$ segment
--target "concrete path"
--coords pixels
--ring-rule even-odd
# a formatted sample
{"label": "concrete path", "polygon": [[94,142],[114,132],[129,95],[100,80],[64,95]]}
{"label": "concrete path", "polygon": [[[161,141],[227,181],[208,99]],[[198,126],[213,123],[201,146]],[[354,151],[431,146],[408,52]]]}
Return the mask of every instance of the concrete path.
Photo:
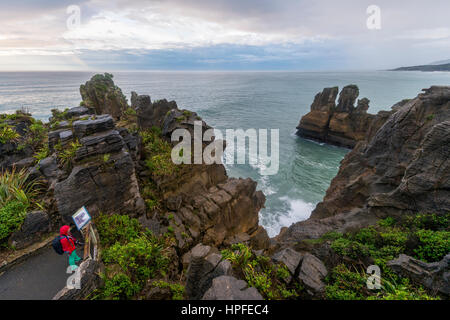
{"label": "concrete path", "polygon": [[67,278],[71,275],[66,273],[68,262],[68,258],[67,254],[61,255],[56,254],[51,246],[44,249],[37,255],[29,258],[20,264],[13,267],[0,275],[0,300],[22,299],[27,300],[45,300],[52,299],[54,295],[66,285]]}

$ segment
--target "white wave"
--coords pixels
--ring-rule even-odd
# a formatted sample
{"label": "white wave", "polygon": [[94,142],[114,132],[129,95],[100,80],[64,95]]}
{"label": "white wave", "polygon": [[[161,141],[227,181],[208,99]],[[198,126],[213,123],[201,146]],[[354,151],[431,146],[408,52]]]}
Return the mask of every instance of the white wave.
{"label": "white wave", "polygon": [[276,217],[274,214],[274,219],[267,225],[263,225],[271,238],[279,234],[281,228],[290,226],[294,223],[305,220],[309,218],[316,205],[313,203],[306,202],[300,199],[292,199],[286,196],[279,198],[283,201],[287,203],[289,207],[288,211],[277,215]]}

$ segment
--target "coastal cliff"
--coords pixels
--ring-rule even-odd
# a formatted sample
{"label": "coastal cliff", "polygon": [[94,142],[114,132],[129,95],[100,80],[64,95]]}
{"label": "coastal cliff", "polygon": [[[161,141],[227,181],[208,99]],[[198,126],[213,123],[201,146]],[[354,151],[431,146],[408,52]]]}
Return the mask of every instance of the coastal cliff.
{"label": "coastal cliff", "polygon": [[[151,299],[171,298],[169,287],[174,288],[179,285],[170,281],[186,278],[186,270],[182,262],[191,257],[190,250],[199,244],[213,248],[224,247],[243,241],[250,242],[254,248],[266,249],[269,243],[267,232],[259,224],[258,211],[264,206],[265,198],[252,179],[229,178],[222,164],[202,165],[186,164],[176,165],[171,161],[172,132],[178,129],[189,130],[194,144],[194,122],[201,122],[203,131],[211,128],[194,112],[179,109],[174,101],[161,100],[152,102],[149,96],[132,93],[132,104],[128,105],[120,89],[114,83],[110,74],[95,76],[79,88],[83,99],[79,106],[62,111],[54,109],[48,125],[36,120],[24,111],[2,116],[4,139],[0,145],[2,170],[12,170],[13,174],[20,173],[25,181],[39,181],[39,187],[32,185],[36,192],[30,192],[27,204],[18,215],[22,217],[17,227],[4,234],[2,241],[17,248],[24,248],[61,224],[72,224],[72,214],[82,206],[86,206],[98,228],[106,258],[117,242],[107,240],[109,234],[120,234],[127,222],[139,237],[126,240],[123,250],[142,240],[150,251],[154,241],[165,249],[153,258],[163,263],[153,273],[155,284],[147,284],[145,278],[135,279],[136,275],[125,265],[120,267],[107,258],[103,259],[106,266],[106,291],[101,294],[102,298],[114,297],[127,298],[138,295]],[[122,292],[110,293],[107,288],[120,279],[127,279],[140,288],[129,295]],[[204,292],[197,289],[189,294],[202,297]],[[161,288],[161,281],[165,282],[166,288]],[[206,148],[210,143],[203,143],[202,148]],[[143,267],[153,269],[145,262]],[[118,275],[117,268],[123,268]],[[117,270],[109,273],[110,268]],[[8,215],[17,213],[8,211]]]}
{"label": "coastal cliff", "polygon": [[[175,129],[187,129],[193,138],[194,122],[201,122],[202,132],[211,128],[195,112],[178,108],[176,101],[152,100],[150,96],[132,93],[130,106],[110,74],[95,76],[79,88],[83,99],[80,106],[64,110],[53,110],[49,123],[41,123],[24,110],[0,117],[0,162],[3,185],[16,192],[1,197],[0,220],[0,242],[18,249],[25,248],[64,223],[71,223],[71,215],[83,205],[91,214],[98,231],[102,253],[103,277],[88,295],[95,299],[296,299],[434,299],[449,296],[450,240],[449,224],[450,198],[450,87],[431,87],[411,100],[404,100],[376,115],[367,114],[369,100],[362,99],[354,106],[360,90],[354,85],[343,88],[336,106],[337,88],[327,88],[317,95],[309,113],[300,122],[299,135],[353,148],[345,157],[323,200],[307,220],[282,229],[277,237],[270,239],[259,221],[259,213],[266,199],[254,180],[229,178],[222,164],[174,164],[171,159],[173,143],[170,138]],[[372,291],[366,288],[366,268],[370,265],[378,265],[383,275],[383,289]],[[203,142],[202,150],[212,143],[222,143],[213,139],[210,143]],[[20,193],[13,180],[22,181]]]}
{"label": "coastal cliff", "polygon": [[[300,233],[294,236],[303,223],[311,223],[315,226],[317,221],[324,221],[324,230],[330,230],[371,223],[380,218],[405,215],[417,212],[445,214],[450,211],[449,177],[450,173],[449,125],[450,117],[450,87],[441,87],[435,86],[427,89],[412,100],[405,100],[397,104],[387,113],[381,113],[373,118],[371,127],[356,146],[342,161],[338,174],[332,181],[323,201],[319,203],[308,221],[292,226],[282,237],[304,237]],[[314,226],[305,227],[307,237],[316,237],[320,232]],[[315,230],[319,233],[313,236]],[[379,129],[374,128],[374,123]]]}

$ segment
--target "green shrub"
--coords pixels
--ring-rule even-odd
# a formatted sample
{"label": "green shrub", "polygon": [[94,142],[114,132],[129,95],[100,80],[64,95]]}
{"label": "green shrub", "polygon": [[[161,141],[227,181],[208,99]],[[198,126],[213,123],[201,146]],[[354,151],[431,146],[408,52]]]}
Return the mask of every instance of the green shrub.
{"label": "green shrub", "polygon": [[14,168],[10,171],[4,171],[0,172],[0,207],[5,205],[11,201],[16,200],[23,203],[24,205],[28,206],[31,204],[38,192],[39,183],[35,181],[30,181],[28,172],[24,169],[18,171]]}
{"label": "green shrub", "polygon": [[256,257],[249,247],[241,243],[231,245],[230,249],[222,250],[222,257],[230,261],[233,267],[247,282],[251,286],[255,288],[267,299],[285,299],[297,297],[303,289],[295,280],[289,284],[285,284],[290,277],[290,273],[285,265],[272,263],[270,258],[262,255]]}
{"label": "green shrub", "polygon": [[163,243],[154,237],[142,235],[125,244],[116,243],[105,251],[103,255],[103,259],[105,263],[115,264],[119,265],[123,272],[129,276],[133,283],[137,283],[142,285],[147,279],[152,278],[158,275],[164,275],[166,269],[169,261],[163,252]]}
{"label": "green shrub", "polygon": [[101,293],[98,297],[103,299],[122,300],[126,300],[132,298],[135,294],[139,292],[140,288],[138,284],[132,282],[129,276],[123,273],[119,273],[115,275],[110,279],[105,278],[105,283]]}
{"label": "green shrub", "polygon": [[403,248],[405,246],[406,242],[408,239],[408,233],[394,227],[395,228],[390,228],[385,231],[381,231],[380,234],[382,240],[382,244],[385,245],[398,246]]}
{"label": "green shrub", "polygon": [[353,239],[363,244],[373,247],[378,243],[381,241],[381,237],[379,235],[379,231],[378,231],[372,226],[370,227],[361,229],[358,233],[353,236]]}
{"label": "green shrub", "polygon": [[75,158],[77,150],[82,146],[77,140],[74,142],[72,142],[67,146],[57,153],[57,156],[60,160],[62,164],[67,165],[71,165],[74,158]]}
{"label": "green shrub", "polygon": [[0,127],[0,144],[3,144],[17,142],[20,137],[20,135],[16,132],[12,126],[8,125],[3,125],[5,126]]}
{"label": "green shrub", "polygon": [[260,272],[256,271],[252,265],[249,265],[243,269],[244,274],[247,281],[248,285],[255,288],[262,294],[268,298],[273,300],[274,295],[271,289],[272,286],[272,282],[270,278],[270,275],[264,272]]}
{"label": "green shrub", "polygon": [[175,300],[183,300],[185,289],[183,285],[175,283],[169,283],[165,281],[159,280],[161,281],[156,281],[151,284],[155,287],[162,288],[169,288],[172,294],[172,299]]}
{"label": "green shrub", "polygon": [[49,148],[47,144],[46,144],[32,156],[39,162],[44,159],[48,157],[49,155]]}
{"label": "green shrub", "polygon": [[429,262],[433,262],[440,261],[450,250],[450,232],[446,231],[437,231],[427,230],[421,229],[423,230],[418,230],[415,234],[418,238],[420,244],[419,244],[418,248],[414,249],[417,258],[424,261]]}
{"label": "green shrub", "polygon": [[231,250],[229,249],[222,250],[222,254],[223,258],[228,260],[232,263],[238,265],[236,266],[245,267],[249,264],[252,253],[249,247],[241,243],[238,243],[231,246]]}
{"label": "green shrub", "polygon": [[107,215],[103,214],[95,218],[95,223],[98,231],[102,246],[108,247],[117,243],[124,244],[138,237],[142,229],[140,224],[138,220],[130,217],[126,215]]}
{"label": "green shrub", "polygon": [[9,235],[15,231],[20,227],[23,222],[26,215],[27,210],[28,206],[22,202],[14,200],[7,203],[2,207],[0,209],[0,243],[10,236]]}
{"label": "green shrub", "polygon": [[353,272],[348,269],[348,267],[343,264],[340,264],[333,269],[331,273],[327,278],[328,285],[326,286],[325,291],[326,298],[330,300],[359,300],[364,298],[367,293],[366,284],[367,279],[363,272]]}
{"label": "green shrub", "polygon": [[63,111],[58,110],[60,109],[53,109],[51,110],[52,116],[52,122],[68,120],[68,108],[67,108]]}
{"label": "green shrub", "polygon": [[404,227],[410,229],[424,229],[436,231],[440,230],[444,230],[448,228],[450,224],[450,213],[446,214],[439,215],[433,214],[420,214],[412,216],[405,216],[401,224]]}
{"label": "green shrub", "polygon": [[354,259],[358,259],[362,257],[366,257],[369,256],[369,248],[365,245],[359,242],[355,241],[345,238],[341,238],[336,240],[332,243],[331,248],[339,255],[348,257]]}
{"label": "green shrub", "polygon": [[409,280],[405,278],[396,280],[387,280],[385,276],[382,279],[382,291],[378,292],[376,295],[368,297],[368,300],[440,300],[437,298],[431,297],[424,291],[422,287],[414,288],[409,282]]}
{"label": "green shrub", "polygon": [[328,278],[326,293],[328,299],[382,299],[386,300],[395,299],[432,299],[422,289],[409,284],[406,279],[400,277],[388,266],[387,262],[398,257],[401,253],[405,253],[427,262],[440,261],[450,250],[448,223],[450,215],[420,214],[413,216],[402,217],[399,221],[392,218],[387,218],[379,221],[376,225],[362,229],[355,233],[348,233],[332,241],[331,248],[342,258],[350,258],[354,261],[370,257],[374,264],[380,267],[382,276],[382,290],[375,294],[367,291],[361,286],[366,277],[362,272],[350,271],[354,262],[344,259],[338,261],[346,263],[337,266]]}
{"label": "green shrub", "polygon": [[172,149],[170,144],[161,137],[161,130],[157,127],[153,127],[152,129],[140,132],[142,140],[147,157],[145,162],[148,169],[155,175],[160,176],[171,175],[175,173],[178,167],[173,163],[171,156]]}
{"label": "green shrub", "polygon": [[389,227],[393,226],[396,222],[396,220],[392,217],[388,217],[384,219],[380,219],[382,220],[378,221],[378,225],[382,227]]}

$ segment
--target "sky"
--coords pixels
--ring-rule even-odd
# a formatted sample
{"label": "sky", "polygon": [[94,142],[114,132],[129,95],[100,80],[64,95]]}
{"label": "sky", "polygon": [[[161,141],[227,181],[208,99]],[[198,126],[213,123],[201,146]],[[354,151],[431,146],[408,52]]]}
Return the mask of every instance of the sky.
{"label": "sky", "polygon": [[151,0],[144,1],[132,0],[0,0],[0,71],[83,70],[264,70],[310,71],[377,70],[403,66],[427,64],[436,61],[450,59],[450,0],[396,0],[344,0],[336,1],[326,0]]}

